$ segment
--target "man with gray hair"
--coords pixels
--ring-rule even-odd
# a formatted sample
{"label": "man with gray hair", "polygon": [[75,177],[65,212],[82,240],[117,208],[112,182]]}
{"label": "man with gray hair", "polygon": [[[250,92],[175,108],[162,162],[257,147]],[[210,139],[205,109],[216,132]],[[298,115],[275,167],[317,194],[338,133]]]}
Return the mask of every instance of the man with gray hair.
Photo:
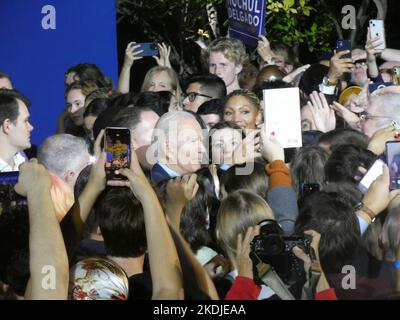
{"label": "man with gray hair", "polygon": [[400,94],[388,93],[383,93],[385,94],[370,97],[366,110],[361,114],[360,119],[360,126],[362,130],[367,136],[371,137],[379,130],[389,126],[394,119],[400,125]]}
{"label": "man with gray hair", "polygon": [[68,134],[58,134],[48,137],[42,144],[38,151],[38,163],[43,164],[46,169],[54,174],[69,185],[73,190],[77,178],[79,174],[90,162],[90,156],[85,139]]}
{"label": "man with gray hair", "polygon": [[206,128],[204,123],[199,116],[191,112],[185,111],[178,111],[176,112],[169,112],[165,114],[159,119],[153,132],[152,143],[147,153],[148,160],[154,164],[151,170],[151,180],[156,183],[190,173],[193,173],[200,169],[206,157],[206,150],[204,145]]}

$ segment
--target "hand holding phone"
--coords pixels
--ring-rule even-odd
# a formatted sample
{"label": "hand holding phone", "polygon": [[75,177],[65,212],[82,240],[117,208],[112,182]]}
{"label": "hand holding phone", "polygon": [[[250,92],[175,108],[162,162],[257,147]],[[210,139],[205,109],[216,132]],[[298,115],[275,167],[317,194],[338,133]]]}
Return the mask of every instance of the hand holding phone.
{"label": "hand holding phone", "polygon": [[337,52],[349,51],[349,52],[341,56],[341,59],[351,59],[352,57],[351,52],[352,48],[352,44],[350,40],[337,40],[336,47],[336,52],[339,53]]}
{"label": "hand holding phone", "polygon": [[128,179],[124,176],[115,172],[121,169],[130,167],[131,154],[131,150],[130,146],[131,138],[130,130],[126,128],[107,127],[105,130],[104,141],[104,146],[106,154],[106,159],[105,168],[107,180],[126,180]]}
{"label": "hand holding phone", "polygon": [[358,186],[359,190],[364,193],[366,193],[371,185],[376,179],[378,176],[382,175],[384,162],[378,158],[364,176],[360,182]]}
{"label": "hand holding phone", "polygon": [[375,20],[373,19],[369,21],[369,23],[371,39],[378,37],[382,40],[383,43],[375,48],[375,49],[380,50],[384,50],[386,47],[385,33],[384,26],[384,21],[382,20]]}

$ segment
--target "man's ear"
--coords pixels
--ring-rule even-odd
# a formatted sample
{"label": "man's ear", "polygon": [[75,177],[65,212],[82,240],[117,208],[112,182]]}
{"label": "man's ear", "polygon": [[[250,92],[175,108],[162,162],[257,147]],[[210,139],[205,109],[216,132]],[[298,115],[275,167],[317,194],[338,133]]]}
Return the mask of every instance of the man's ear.
{"label": "man's ear", "polygon": [[235,67],[235,74],[238,75],[239,75],[239,74],[242,70],[243,69],[243,65],[241,64],[236,64]]}
{"label": "man's ear", "polygon": [[71,170],[69,170],[64,174],[63,179],[68,185],[73,186],[74,186],[76,179],[77,178],[75,172]]}
{"label": "man's ear", "polygon": [[2,129],[3,133],[8,134],[10,130],[12,123],[13,122],[9,119],[5,119],[2,124]]}
{"label": "man's ear", "polygon": [[216,238],[219,242],[221,240],[221,236],[219,228],[217,228],[216,231]]}
{"label": "man's ear", "polygon": [[160,143],[161,148],[160,152],[163,157],[165,157],[165,158],[168,163],[172,160],[173,161],[175,160],[173,154],[174,156],[174,153],[172,149],[173,148],[173,144],[170,143],[168,139],[164,139],[161,144]]}

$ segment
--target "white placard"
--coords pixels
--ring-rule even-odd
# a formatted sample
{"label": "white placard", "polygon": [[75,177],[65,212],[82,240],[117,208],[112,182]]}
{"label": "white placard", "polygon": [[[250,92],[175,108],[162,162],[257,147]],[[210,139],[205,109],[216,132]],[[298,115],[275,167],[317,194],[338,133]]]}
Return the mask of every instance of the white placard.
{"label": "white placard", "polygon": [[267,132],[267,136],[269,136],[271,132],[275,132],[275,136],[284,148],[302,147],[301,115],[300,110],[300,101],[299,88],[288,88],[263,90],[264,116],[264,121]]}

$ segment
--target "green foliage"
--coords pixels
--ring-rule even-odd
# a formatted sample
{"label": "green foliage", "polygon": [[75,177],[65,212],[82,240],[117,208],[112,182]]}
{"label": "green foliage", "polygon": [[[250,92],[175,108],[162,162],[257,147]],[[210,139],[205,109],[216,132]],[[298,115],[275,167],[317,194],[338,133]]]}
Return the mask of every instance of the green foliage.
{"label": "green foliage", "polygon": [[310,52],[319,51],[326,51],[330,49],[329,39],[333,29],[333,25],[331,21],[327,16],[317,5],[312,6],[311,0],[267,0],[267,16],[266,27],[268,39],[273,41],[276,40],[282,41],[295,48],[298,48],[300,44],[305,44]]}
{"label": "green foliage", "polygon": [[[118,13],[122,18],[127,18],[136,26],[140,26],[140,33],[144,33],[148,41],[155,41],[164,42],[172,46],[171,61],[179,73],[196,72],[199,67],[199,56],[200,48],[194,42],[198,37],[198,30],[202,29],[211,34],[207,16],[206,5],[210,3],[215,5],[216,8],[224,8],[225,4],[225,0],[120,0],[116,0]],[[194,65],[197,61],[198,65]]]}

